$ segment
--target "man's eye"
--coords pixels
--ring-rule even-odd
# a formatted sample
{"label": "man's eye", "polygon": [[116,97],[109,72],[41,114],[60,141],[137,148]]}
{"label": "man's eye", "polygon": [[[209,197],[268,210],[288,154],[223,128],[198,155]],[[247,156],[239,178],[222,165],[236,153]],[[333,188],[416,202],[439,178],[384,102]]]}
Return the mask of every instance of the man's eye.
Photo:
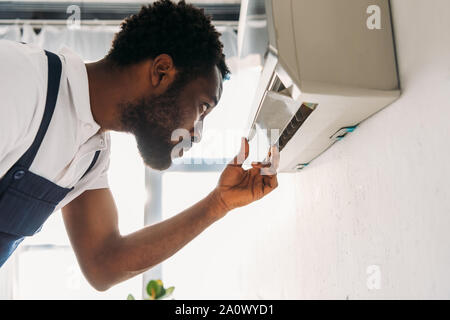
{"label": "man's eye", "polygon": [[201,113],[201,114],[205,112],[209,109],[209,105],[207,103],[203,103],[205,104],[202,104],[200,109]]}

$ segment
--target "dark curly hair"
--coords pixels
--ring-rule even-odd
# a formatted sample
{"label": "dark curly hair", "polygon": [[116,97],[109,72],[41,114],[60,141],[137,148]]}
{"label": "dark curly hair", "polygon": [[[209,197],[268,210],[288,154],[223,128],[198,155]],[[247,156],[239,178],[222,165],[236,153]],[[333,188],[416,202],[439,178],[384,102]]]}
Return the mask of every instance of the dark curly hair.
{"label": "dark curly hair", "polygon": [[128,66],[142,61],[149,58],[154,58],[163,53],[171,56],[174,62],[175,67],[187,75],[204,75],[216,65],[220,71],[222,76],[225,79],[230,72],[225,62],[225,57],[223,53],[223,45],[219,39],[220,35],[211,23],[211,18],[205,15],[203,9],[197,8],[190,4],[186,4],[184,0],[177,3],[167,0],[160,0],[141,8],[140,12],[125,19],[121,26],[121,30],[116,34],[109,52],[106,58],[119,66]]}

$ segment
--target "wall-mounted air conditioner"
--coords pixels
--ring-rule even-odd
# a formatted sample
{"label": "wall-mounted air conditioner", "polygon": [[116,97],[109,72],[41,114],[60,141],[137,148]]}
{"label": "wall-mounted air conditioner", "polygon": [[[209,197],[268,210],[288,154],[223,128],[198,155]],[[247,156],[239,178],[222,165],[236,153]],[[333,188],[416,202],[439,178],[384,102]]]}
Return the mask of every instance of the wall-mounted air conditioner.
{"label": "wall-mounted air conditioner", "polygon": [[[305,166],[334,143],[353,130],[360,122],[397,99],[400,94],[397,72],[389,0],[265,0],[265,9],[269,43],[264,65],[249,120],[251,127],[248,139],[252,140],[260,130],[267,132],[266,136],[272,143],[278,141],[281,152],[280,171],[285,172],[297,171]],[[280,133],[275,136],[272,129],[278,129]]]}

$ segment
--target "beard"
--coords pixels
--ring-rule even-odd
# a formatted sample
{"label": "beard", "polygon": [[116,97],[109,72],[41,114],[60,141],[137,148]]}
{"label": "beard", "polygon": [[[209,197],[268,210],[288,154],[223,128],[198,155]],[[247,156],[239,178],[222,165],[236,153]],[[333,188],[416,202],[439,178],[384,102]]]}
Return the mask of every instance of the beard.
{"label": "beard", "polygon": [[180,127],[181,122],[184,117],[179,104],[180,93],[185,83],[183,79],[177,78],[165,93],[158,96],[151,96],[142,98],[135,101],[121,104],[121,120],[124,131],[132,133],[135,136],[139,152],[146,165],[157,170],[164,170],[168,168],[172,165],[172,150],[175,146],[172,140],[172,132]]}

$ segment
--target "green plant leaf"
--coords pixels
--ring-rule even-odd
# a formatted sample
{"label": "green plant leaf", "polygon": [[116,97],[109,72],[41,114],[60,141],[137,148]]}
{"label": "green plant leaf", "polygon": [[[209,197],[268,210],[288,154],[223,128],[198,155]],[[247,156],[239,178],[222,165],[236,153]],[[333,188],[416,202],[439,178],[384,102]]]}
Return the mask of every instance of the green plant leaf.
{"label": "green plant leaf", "polygon": [[157,297],[161,295],[162,285],[159,284],[160,280],[151,280],[147,285],[147,289],[146,287],[147,292],[151,299],[157,299]]}
{"label": "green plant leaf", "polygon": [[134,296],[131,294],[130,293],[127,297],[127,300],[135,300]]}
{"label": "green plant leaf", "polygon": [[159,293],[156,297],[156,299],[158,299],[163,296],[164,296],[165,292],[166,294],[166,289],[163,287],[161,287],[161,291]]}
{"label": "green plant leaf", "polygon": [[159,298],[159,299],[163,299],[169,297],[173,292],[175,288],[174,286],[170,287],[165,289],[165,294],[160,297]]}
{"label": "green plant leaf", "polygon": [[174,286],[170,287],[166,289],[166,294],[170,295],[171,294],[172,294],[175,288]]}

